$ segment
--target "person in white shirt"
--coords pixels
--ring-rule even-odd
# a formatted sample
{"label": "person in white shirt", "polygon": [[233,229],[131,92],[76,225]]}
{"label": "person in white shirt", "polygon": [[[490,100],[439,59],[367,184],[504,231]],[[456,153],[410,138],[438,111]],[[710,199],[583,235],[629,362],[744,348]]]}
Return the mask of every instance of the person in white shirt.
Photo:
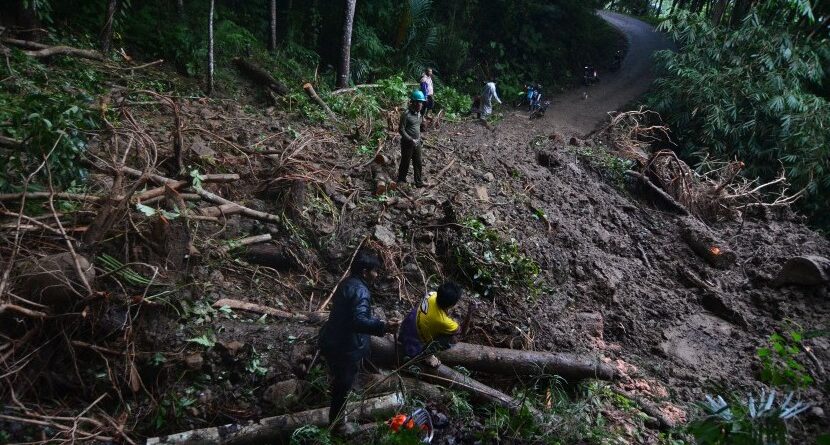
{"label": "person in white shirt", "polygon": [[495,82],[491,81],[492,82],[486,82],[484,89],[481,95],[481,112],[482,118],[492,114],[492,102],[495,98],[496,103],[502,104],[502,102],[498,96]]}
{"label": "person in white shirt", "polygon": [[434,88],[432,76],[433,73],[432,68],[427,68],[420,80],[420,89],[426,98],[426,102],[420,113],[425,120],[430,110],[431,111],[434,107]]}

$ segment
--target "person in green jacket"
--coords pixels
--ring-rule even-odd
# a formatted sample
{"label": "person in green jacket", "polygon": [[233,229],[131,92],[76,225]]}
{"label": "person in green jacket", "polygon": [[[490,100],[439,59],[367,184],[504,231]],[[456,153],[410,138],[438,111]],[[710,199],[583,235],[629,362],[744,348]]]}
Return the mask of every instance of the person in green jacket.
{"label": "person in green jacket", "polygon": [[422,159],[420,126],[423,118],[420,112],[427,99],[421,91],[416,90],[411,95],[411,99],[407,110],[401,116],[399,128],[399,132],[401,137],[401,158],[398,172],[397,183],[400,184],[406,183],[410,162],[413,164],[415,186],[420,188],[424,186],[422,175]]}

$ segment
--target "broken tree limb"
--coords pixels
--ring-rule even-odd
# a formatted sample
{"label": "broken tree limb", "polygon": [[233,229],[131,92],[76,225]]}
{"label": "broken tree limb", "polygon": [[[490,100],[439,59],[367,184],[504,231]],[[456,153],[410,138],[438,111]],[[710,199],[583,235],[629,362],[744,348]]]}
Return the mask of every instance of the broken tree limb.
{"label": "broken tree limb", "polygon": [[631,170],[626,170],[625,173],[630,176],[633,176],[637,178],[663,200],[664,203],[673,210],[682,215],[687,216],[689,215],[689,211],[681,204],[677,202],[674,198],[652,182],[648,177],[638,172]]}
{"label": "broken tree limb", "polygon": [[[25,54],[31,57],[38,58],[43,58],[58,55],[64,55],[101,61],[106,60],[103,54],[95,50],[89,50],[60,45],[56,46],[45,46],[45,45],[37,49],[24,51]],[[3,42],[14,44],[18,44],[14,42],[24,42],[31,47],[36,47],[32,42],[18,41],[11,39],[7,39]],[[26,47],[23,45],[19,45],[17,46]]]}
{"label": "broken tree limb", "polygon": [[0,148],[4,148],[13,150],[18,151],[23,150],[25,146],[23,142],[15,139],[0,135]]}
{"label": "broken tree limb", "polygon": [[279,216],[272,214],[255,210],[241,205],[228,200],[199,187],[200,188],[195,188],[195,192],[207,201],[222,205],[227,204],[236,204],[241,208],[240,213],[255,219],[273,223],[280,223],[281,219]]}
{"label": "broken tree limb", "polygon": [[[456,343],[450,348],[436,355],[444,363],[450,366],[462,366],[471,370],[496,374],[509,375],[530,375],[553,374],[575,380],[590,378],[605,380],[615,380],[618,376],[617,371],[611,366],[601,363],[598,359],[582,357],[570,354],[535,351],[528,351],[489,347],[481,345],[465,343]],[[372,347],[377,346],[373,340]],[[378,343],[378,347],[384,346]],[[382,354],[387,353],[383,349]]]}
{"label": "broken tree limb", "polygon": [[[229,203],[216,206],[201,208],[197,210],[201,215],[209,217],[225,217],[241,213],[242,211],[242,206],[234,203]],[[201,199],[201,196],[198,197]]]}
{"label": "broken tree limb", "polygon": [[[224,183],[237,181],[241,177],[237,174],[206,174],[201,176],[201,181],[204,183]],[[170,183],[177,183],[180,181],[155,174],[151,174],[147,177],[153,182],[160,185],[168,184],[173,185]],[[139,177],[142,175],[142,171],[125,166],[120,169],[125,173],[134,177]]]}
{"label": "broken tree limb", "polygon": [[286,95],[290,90],[283,84],[272,76],[271,74],[261,67],[247,60],[240,57],[234,57],[233,62],[238,69],[256,83],[268,89],[278,95]]}
{"label": "broken tree limb", "polygon": [[[420,373],[416,377],[450,389],[459,389],[468,392],[474,400],[483,403],[492,403],[506,408],[512,413],[518,413],[522,408],[522,402],[496,389],[486,385],[459,372],[444,364],[434,367],[423,364],[420,368]],[[394,368],[397,364],[395,347],[392,339],[385,337],[373,337],[371,339],[372,361],[380,365]],[[541,414],[532,409],[533,414],[541,418]]]}
{"label": "broken tree limb", "polygon": [[249,245],[271,241],[272,237],[271,234],[263,234],[244,238],[235,240],[231,240],[227,241],[225,245],[219,248],[220,253],[227,253],[237,248]]}
{"label": "broken tree limb", "polygon": [[726,247],[724,243],[714,238],[706,228],[695,220],[687,219],[686,223],[680,233],[681,238],[692,250],[696,254],[714,267],[721,269],[728,269],[737,259],[737,255],[732,251]]}
{"label": "broken tree limb", "polygon": [[[14,201],[19,200],[25,197],[27,199],[48,199],[52,193],[48,192],[27,192],[25,193],[16,193],[0,194],[0,201]],[[58,192],[60,193],[54,193],[54,198],[67,200],[86,201],[96,202],[102,199],[98,196],[85,194],[65,193]]]}
{"label": "broken tree limb", "polygon": [[279,318],[286,319],[314,324],[320,324],[326,321],[328,317],[328,313],[312,312],[308,312],[294,313],[257,304],[233,299],[220,299],[211,305],[215,308],[227,307],[234,310],[239,310],[261,314],[265,314]]}
{"label": "broken tree limb", "polygon": [[306,83],[303,85],[303,89],[309,98],[324,110],[329,117],[336,122],[338,120],[337,116],[319,96],[311,83]]}
{"label": "broken tree limb", "polygon": [[[229,445],[242,445],[268,443],[279,443],[299,427],[310,425],[321,427],[328,425],[328,407],[266,418],[244,424],[232,424],[190,431],[148,439],[146,445],[212,445],[216,444]],[[346,405],[346,412],[350,419],[370,420],[391,416],[403,405],[404,400],[399,392],[387,395],[364,400]]]}

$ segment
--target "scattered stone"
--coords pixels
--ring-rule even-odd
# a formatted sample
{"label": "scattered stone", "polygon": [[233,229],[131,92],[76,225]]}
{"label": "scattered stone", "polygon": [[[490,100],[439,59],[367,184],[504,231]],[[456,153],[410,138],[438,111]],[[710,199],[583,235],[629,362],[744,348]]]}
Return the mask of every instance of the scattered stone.
{"label": "scattered stone", "polygon": [[581,145],[581,141],[575,137],[571,137],[569,141],[569,145],[573,146],[577,146],[577,147]]}
{"label": "scattered stone", "polygon": [[489,202],[490,200],[488,193],[487,187],[485,186],[476,186],[474,189],[475,197],[479,200],[485,202]]}
{"label": "scattered stone", "polygon": [[809,412],[809,416],[815,419],[824,419],[825,415],[825,414],[822,408],[817,406],[815,406],[811,408]]}
{"label": "scattered stone", "polygon": [[197,354],[188,355],[185,359],[185,363],[188,368],[195,371],[201,370],[204,364],[204,359],[201,353],[195,353]]}
{"label": "scattered stone", "polygon": [[494,211],[489,211],[480,217],[481,221],[490,226],[495,225],[497,221],[497,216],[496,216]]}
{"label": "scattered stone", "polygon": [[484,174],[484,180],[488,182],[493,182],[495,179],[495,177],[493,173],[488,172]]}
{"label": "scattered stone", "polygon": [[236,357],[245,346],[245,343],[235,340],[227,342],[217,342],[217,345],[221,347],[228,356],[232,358]]}
{"label": "scattered stone", "polygon": [[397,241],[395,235],[393,231],[387,227],[382,225],[376,225],[374,229],[374,237],[382,244],[387,247],[391,247],[396,245]]}
{"label": "scattered stone", "polygon": [[299,401],[303,391],[303,383],[296,379],[288,380],[276,383],[268,387],[263,394],[263,399],[268,402],[279,408],[288,408],[294,405]]}

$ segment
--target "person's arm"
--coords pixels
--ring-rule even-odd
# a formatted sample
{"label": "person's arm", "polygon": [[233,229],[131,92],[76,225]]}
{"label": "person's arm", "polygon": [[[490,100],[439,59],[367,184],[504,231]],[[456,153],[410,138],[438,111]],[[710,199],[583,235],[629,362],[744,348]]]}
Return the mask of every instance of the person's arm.
{"label": "person's arm", "polygon": [[355,332],[377,336],[381,336],[385,333],[387,328],[384,322],[376,318],[370,317],[369,297],[367,288],[360,287],[356,290],[357,294],[355,298],[353,310],[352,327]]}
{"label": "person's arm", "polygon": [[404,140],[411,143],[414,143],[414,139],[408,134],[407,134],[405,130],[406,126],[405,127],[406,122],[407,112],[404,112],[401,116],[401,117],[399,125],[399,133],[401,136],[402,140]]}

